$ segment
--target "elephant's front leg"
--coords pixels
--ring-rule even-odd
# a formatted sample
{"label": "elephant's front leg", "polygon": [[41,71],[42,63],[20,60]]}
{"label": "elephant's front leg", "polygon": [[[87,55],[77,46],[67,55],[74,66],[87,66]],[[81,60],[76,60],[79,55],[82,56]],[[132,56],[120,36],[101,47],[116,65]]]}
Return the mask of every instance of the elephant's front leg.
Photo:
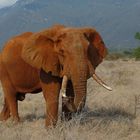
{"label": "elephant's front leg", "polygon": [[70,82],[69,80],[67,85],[66,96],[68,97],[65,98],[64,96],[62,99],[62,112],[63,114],[62,119],[69,120],[72,118],[72,113],[75,112],[74,99],[74,92],[72,84],[71,80]]}
{"label": "elephant's front leg", "polygon": [[46,114],[47,112],[46,116],[47,114],[46,122],[46,126],[53,125],[55,125],[57,121],[58,117],[58,112],[59,96],[60,87],[59,83],[53,82],[52,80],[52,82],[47,84],[43,83],[42,82],[43,94],[46,101]]}
{"label": "elephant's front leg", "polygon": [[55,77],[53,77],[50,75],[45,73],[41,73],[41,85],[43,90],[43,94],[46,101],[46,113],[47,117],[46,118],[46,127],[52,125],[54,126],[54,124],[55,126],[58,119],[58,112],[59,96],[60,88],[60,84],[59,80]]}

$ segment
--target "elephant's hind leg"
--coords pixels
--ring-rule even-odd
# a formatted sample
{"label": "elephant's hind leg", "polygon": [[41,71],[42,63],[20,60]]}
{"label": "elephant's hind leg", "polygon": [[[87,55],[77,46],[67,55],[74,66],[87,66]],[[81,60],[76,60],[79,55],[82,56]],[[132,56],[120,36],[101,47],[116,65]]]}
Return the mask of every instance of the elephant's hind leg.
{"label": "elephant's hind leg", "polygon": [[18,122],[19,120],[18,109],[18,105],[16,97],[16,93],[17,94],[15,90],[10,82],[10,81],[5,80],[7,81],[3,82],[2,81],[2,85],[3,89],[6,102],[6,106],[4,107],[8,108],[9,111],[10,109],[10,116],[12,117],[13,121]]}
{"label": "elephant's hind leg", "polygon": [[5,98],[3,108],[0,114],[0,121],[6,121],[10,116],[10,110],[8,106],[8,104]]}

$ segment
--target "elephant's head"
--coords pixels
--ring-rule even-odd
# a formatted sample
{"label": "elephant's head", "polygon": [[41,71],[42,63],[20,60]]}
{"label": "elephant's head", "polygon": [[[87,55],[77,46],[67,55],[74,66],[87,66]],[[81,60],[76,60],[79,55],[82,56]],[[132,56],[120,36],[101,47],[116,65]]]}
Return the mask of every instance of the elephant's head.
{"label": "elephant's head", "polygon": [[53,76],[63,77],[62,88],[66,88],[66,84],[67,80],[71,80],[72,82],[73,87],[75,95],[74,96],[74,103],[76,110],[81,109],[84,104],[86,96],[86,89],[87,79],[93,75],[97,82],[101,84],[107,86],[96,76],[95,71],[95,69],[102,61],[106,54],[106,48],[102,39],[100,35],[94,29],[90,28],[70,28],[59,25],[57,25],[41,32],[34,34],[27,42],[22,51],[22,58],[28,63],[34,67],[38,68],[39,69],[43,69],[46,73],[50,72]]}

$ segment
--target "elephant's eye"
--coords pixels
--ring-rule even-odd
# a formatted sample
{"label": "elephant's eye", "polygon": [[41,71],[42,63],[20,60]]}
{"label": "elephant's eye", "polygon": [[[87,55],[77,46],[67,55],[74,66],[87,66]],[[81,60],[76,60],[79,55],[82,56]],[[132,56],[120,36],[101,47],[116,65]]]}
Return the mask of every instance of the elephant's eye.
{"label": "elephant's eye", "polygon": [[58,39],[56,43],[58,44],[61,43],[62,40],[60,39]]}
{"label": "elephant's eye", "polygon": [[64,49],[62,48],[59,49],[59,54],[62,56],[64,56]]}

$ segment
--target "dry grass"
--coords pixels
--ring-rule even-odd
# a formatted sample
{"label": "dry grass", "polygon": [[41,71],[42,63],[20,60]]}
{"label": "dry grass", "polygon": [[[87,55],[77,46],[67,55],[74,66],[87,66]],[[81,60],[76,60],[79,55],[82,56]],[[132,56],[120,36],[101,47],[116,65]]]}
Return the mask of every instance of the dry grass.
{"label": "dry grass", "polygon": [[[44,128],[45,108],[44,98],[43,100],[42,94],[34,95],[27,95],[26,100],[19,104],[19,111],[22,121],[19,125],[14,125],[10,119],[6,122],[0,122],[0,140],[62,140],[122,140],[140,140],[140,112],[137,108],[137,113],[135,117],[135,107],[136,109],[135,97],[140,96],[140,62],[136,62],[132,60],[126,61],[116,60],[118,61],[104,61],[97,69],[97,73],[114,88],[112,92],[107,91],[101,87],[91,79],[89,79],[88,84],[88,90],[86,106],[82,113],[79,115],[75,115],[71,121],[65,122],[58,121],[56,128],[50,128],[46,129]],[[1,90],[0,99],[0,109],[2,108],[3,98],[2,92]]]}

